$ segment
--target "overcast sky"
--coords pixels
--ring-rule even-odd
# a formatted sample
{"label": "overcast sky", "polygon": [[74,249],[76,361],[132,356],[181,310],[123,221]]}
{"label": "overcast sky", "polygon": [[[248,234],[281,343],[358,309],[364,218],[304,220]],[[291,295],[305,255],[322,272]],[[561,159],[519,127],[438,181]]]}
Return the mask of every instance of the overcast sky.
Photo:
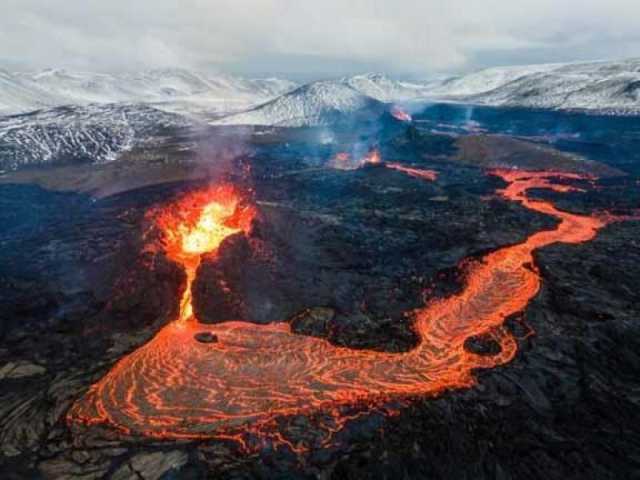
{"label": "overcast sky", "polygon": [[640,56],[640,0],[237,0],[3,0],[0,21],[0,67],[18,69],[57,67],[100,71],[174,67],[221,70],[249,75],[282,74],[297,77],[322,77],[369,71],[382,71],[400,76],[424,77],[437,72],[460,72],[487,66]]}

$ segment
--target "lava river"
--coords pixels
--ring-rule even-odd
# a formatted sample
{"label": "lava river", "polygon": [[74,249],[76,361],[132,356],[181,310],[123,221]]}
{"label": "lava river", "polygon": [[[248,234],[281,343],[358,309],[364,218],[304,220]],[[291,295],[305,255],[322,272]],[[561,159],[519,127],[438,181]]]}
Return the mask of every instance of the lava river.
{"label": "lava river", "polygon": [[[124,432],[161,438],[228,438],[247,430],[259,431],[283,416],[324,412],[333,416],[338,429],[347,419],[340,417],[340,407],[357,404],[372,408],[383,405],[391,399],[406,399],[412,396],[437,394],[447,389],[474,385],[473,369],[490,368],[512,360],[517,350],[517,341],[503,325],[506,318],[523,310],[540,289],[540,279],[532,254],[537,249],[556,242],[577,243],[589,241],[611,220],[605,217],[576,215],[558,210],[550,202],[530,199],[525,192],[532,187],[564,191],[568,189],[555,179],[580,177],[571,174],[502,170],[492,172],[509,183],[499,194],[532,210],[555,217],[559,222],[556,228],[535,233],[521,243],[496,250],[477,261],[467,262],[465,284],[461,292],[450,297],[430,302],[415,312],[415,329],[420,339],[418,346],[407,353],[386,353],[337,347],[322,339],[292,333],[287,323],[260,325],[237,321],[213,325],[200,324],[191,314],[190,288],[201,253],[214,250],[227,235],[249,230],[254,210],[238,201],[232,189],[190,194],[171,210],[168,206],[158,220],[166,235],[163,245],[170,257],[184,265],[189,278],[189,285],[183,296],[180,318],[162,329],[153,340],[122,359],[71,408],[68,419],[73,422],[110,425]],[[465,340],[480,334],[490,334],[501,346],[499,353],[491,356],[473,354],[464,348]],[[212,343],[199,343],[193,336],[200,332],[211,332],[219,341]],[[405,172],[420,177],[417,171]]]}

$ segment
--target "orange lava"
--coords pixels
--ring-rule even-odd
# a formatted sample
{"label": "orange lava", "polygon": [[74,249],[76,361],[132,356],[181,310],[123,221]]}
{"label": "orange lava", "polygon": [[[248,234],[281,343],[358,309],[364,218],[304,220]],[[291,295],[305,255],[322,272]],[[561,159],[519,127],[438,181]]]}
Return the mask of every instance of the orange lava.
{"label": "orange lava", "polygon": [[398,120],[405,122],[411,122],[412,118],[410,114],[401,109],[401,108],[397,106],[393,106],[390,112],[392,116]]}
{"label": "orange lava", "polygon": [[363,167],[367,165],[382,165],[382,159],[378,149],[372,148],[361,158],[357,158],[346,152],[340,152],[327,163],[329,167],[341,170],[355,170]]}
{"label": "orange lava", "polygon": [[233,234],[249,230],[255,211],[253,207],[241,204],[239,195],[230,184],[220,186],[211,186],[202,190],[187,194],[170,205],[151,211],[148,215],[162,233],[161,246],[169,258],[182,265],[187,276],[187,285],[180,302],[180,312],[178,321],[181,325],[192,317],[191,288],[202,253],[214,252],[225,238]]}
{"label": "orange lava", "polygon": [[[259,325],[237,321],[208,325],[179,320],[163,328],[152,341],[122,359],[71,408],[68,420],[88,424],[106,424],[124,432],[160,438],[213,438],[242,440],[247,433],[278,439],[277,419],[294,414],[312,415],[320,412],[333,418],[332,432],[340,429],[348,420],[340,408],[355,404],[371,409],[385,405],[390,400],[437,394],[447,389],[469,387],[475,383],[473,369],[491,368],[512,360],[517,350],[517,341],[503,325],[506,318],[523,310],[540,289],[540,279],[532,253],[537,249],[556,242],[577,243],[589,241],[610,220],[596,216],[576,215],[558,210],[549,202],[530,199],[525,192],[532,187],[564,190],[554,181],[556,177],[575,178],[567,174],[510,170],[491,172],[509,183],[500,194],[530,209],[556,218],[559,222],[556,228],[536,233],[519,244],[499,249],[476,261],[467,262],[465,287],[459,294],[429,303],[415,312],[415,328],[420,340],[417,348],[405,353],[386,353],[337,347],[322,339],[295,334],[286,323]],[[197,264],[199,253],[217,247],[224,236],[247,228],[251,218],[233,197],[214,191],[188,195],[173,210],[158,217],[161,228],[167,228],[165,247],[170,256],[188,269]],[[480,334],[489,334],[500,344],[500,352],[491,356],[477,355],[464,348],[465,340]],[[218,343],[203,344],[194,340],[194,333],[207,331],[217,335]],[[217,203],[210,209],[207,197]],[[303,447],[291,444],[294,451]],[[399,169],[411,175],[411,169]]]}
{"label": "orange lava", "polygon": [[348,152],[341,152],[335,155],[328,163],[329,167],[341,170],[355,170],[370,165],[382,165],[387,168],[399,171],[416,178],[431,181],[435,181],[438,175],[435,170],[414,168],[405,166],[399,163],[391,162],[383,162],[379,150],[375,149],[371,149],[365,156],[356,161]]}
{"label": "orange lava", "polygon": [[362,164],[365,165],[379,165],[382,163],[382,159],[380,153],[378,149],[371,149],[365,156],[362,160]]}
{"label": "orange lava", "polygon": [[431,181],[436,181],[438,174],[435,170],[425,169],[419,169],[405,166],[401,164],[397,163],[392,163],[388,162],[384,164],[388,168],[400,171],[410,176],[421,179]]}

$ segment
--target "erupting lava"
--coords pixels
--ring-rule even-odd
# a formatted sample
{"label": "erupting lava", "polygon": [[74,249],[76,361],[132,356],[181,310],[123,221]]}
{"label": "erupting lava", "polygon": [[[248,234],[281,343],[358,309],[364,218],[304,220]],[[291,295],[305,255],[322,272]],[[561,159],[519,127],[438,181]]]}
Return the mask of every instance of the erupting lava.
{"label": "erupting lava", "polygon": [[149,216],[162,233],[162,247],[170,259],[182,264],[187,275],[187,285],[181,300],[178,322],[182,324],[192,317],[191,288],[202,253],[215,252],[221,242],[228,236],[242,231],[248,232],[255,213],[253,207],[240,204],[239,196],[231,185],[224,185],[190,193],[167,207],[151,211]]}
{"label": "erupting lava", "polygon": [[380,153],[378,149],[375,148],[370,150],[367,154],[362,160],[362,164],[365,165],[378,165],[382,164],[382,159]]}
{"label": "erupting lava", "polygon": [[[276,419],[290,415],[322,412],[333,419],[331,431],[339,430],[347,420],[341,407],[357,404],[367,408],[382,406],[391,399],[437,394],[446,389],[468,387],[474,384],[473,369],[490,368],[510,361],[516,353],[518,343],[503,324],[507,317],[523,310],[540,289],[540,278],[533,259],[534,250],[556,242],[577,243],[591,240],[611,219],[573,214],[558,210],[550,202],[530,199],[526,194],[529,188],[543,188],[566,191],[553,179],[576,176],[558,173],[499,170],[492,172],[509,183],[501,193],[507,199],[519,202],[529,209],[555,217],[560,222],[555,229],[537,232],[519,244],[501,248],[467,265],[465,288],[456,295],[431,302],[415,312],[415,329],[420,339],[419,346],[407,353],[386,353],[337,347],[322,339],[294,334],[287,323],[259,325],[236,321],[213,325],[201,325],[196,320],[186,321],[190,312],[183,310],[179,320],[167,326],[151,341],[123,359],[81,399],[70,410],[69,419],[87,424],[107,424],[126,432],[161,438],[230,438],[243,442],[250,435],[282,440],[277,431]],[[166,234],[165,247],[170,256],[184,265],[192,280],[200,253],[216,249],[225,235],[249,229],[253,210],[239,205],[236,197],[222,189],[188,195],[175,205],[163,209],[156,220]],[[494,355],[477,355],[464,348],[467,338],[487,333],[500,344],[500,352]],[[194,340],[194,332],[209,331],[219,339],[217,343],[203,344]],[[400,169],[411,175],[411,169]]]}
{"label": "erupting lava", "polygon": [[329,161],[328,165],[333,168],[341,170],[353,170],[361,168],[367,165],[382,165],[382,159],[379,150],[375,148],[371,148],[366,155],[359,159],[355,158],[350,154],[346,152],[341,152]]}
{"label": "erupting lava", "polygon": [[412,118],[410,114],[406,112],[399,107],[397,106],[393,106],[390,112],[392,116],[398,120],[405,122],[411,122]]}

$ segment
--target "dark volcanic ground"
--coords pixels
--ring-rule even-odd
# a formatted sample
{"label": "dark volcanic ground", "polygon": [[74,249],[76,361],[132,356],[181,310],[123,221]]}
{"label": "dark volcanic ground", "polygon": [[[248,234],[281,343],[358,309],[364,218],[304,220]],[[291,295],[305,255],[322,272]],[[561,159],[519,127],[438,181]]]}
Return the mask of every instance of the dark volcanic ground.
{"label": "dark volcanic ground", "polygon": [[[142,254],[145,210],[201,183],[203,177],[222,178],[216,168],[203,168],[202,156],[129,169],[132,154],[94,174],[87,166],[51,168],[0,186],[0,470],[3,478],[89,479],[322,478],[631,478],[640,475],[640,349],[639,340],[640,222],[609,225],[594,241],[581,245],[553,245],[536,253],[544,288],[526,310],[507,324],[521,340],[516,358],[509,365],[478,373],[479,384],[472,389],[451,391],[437,398],[416,398],[392,417],[374,412],[351,422],[330,447],[299,456],[284,448],[247,454],[230,442],[161,442],[140,438],[123,438],[107,429],[70,429],[63,418],[69,405],[121,357],[144,343],[175,316],[185,273],[162,255]],[[390,123],[374,133],[336,135],[337,145],[313,144],[316,131],[297,129],[244,138],[246,148],[225,156],[234,182],[253,190],[259,213],[249,246],[246,238],[236,235],[222,244],[218,257],[204,257],[194,288],[194,309],[204,323],[236,318],[259,323],[287,320],[302,334],[321,336],[348,347],[395,351],[410,349],[415,341],[410,319],[401,313],[421,305],[426,297],[446,295],[461,287],[460,261],[521,240],[533,232],[554,226],[553,220],[495,196],[502,183],[480,169],[511,165],[531,168],[533,161],[577,171],[594,171],[614,177],[600,180],[595,191],[566,194],[535,193],[575,212],[605,209],[628,213],[639,207],[638,179],[620,158],[610,163],[587,164],[546,144],[490,135],[451,137]],[[322,167],[325,161],[354,142],[377,143],[386,159],[439,171],[438,181],[431,183],[380,166],[345,172]],[[81,191],[100,192],[100,199],[79,193],[47,191],[28,182],[45,179],[47,188],[68,189],[76,171],[92,185]],[[299,417],[284,424],[290,435],[313,436],[318,419]],[[223,278],[234,294],[221,301],[216,285]],[[127,179],[127,172],[143,176],[111,190],[114,176]],[[484,339],[476,339],[467,346],[478,353],[493,346]]]}

